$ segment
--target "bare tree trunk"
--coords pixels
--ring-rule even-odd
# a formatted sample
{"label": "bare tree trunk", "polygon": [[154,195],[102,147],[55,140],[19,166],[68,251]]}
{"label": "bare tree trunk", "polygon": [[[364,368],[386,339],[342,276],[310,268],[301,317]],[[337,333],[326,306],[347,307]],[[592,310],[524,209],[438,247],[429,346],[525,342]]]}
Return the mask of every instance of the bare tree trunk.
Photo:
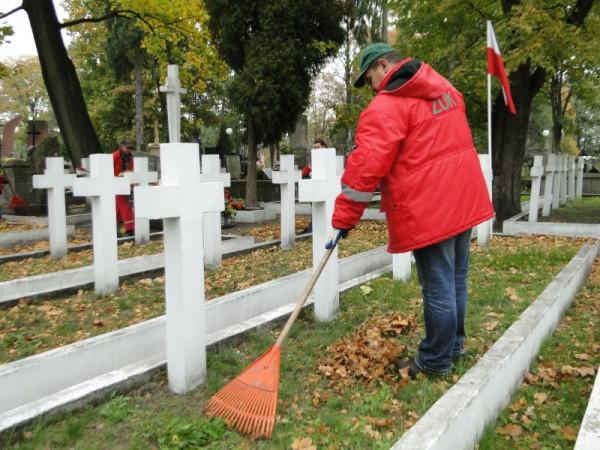
{"label": "bare tree trunk", "polygon": [[257,146],[255,128],[253,119],[249,117],[247,126],[248,140],[248,156],[247,165],[246,188],[245,203],[247,207],[255,207],[257,204],[257,191],[256,174]]}
{"label": "bare tree trunk", "polygon": [[388,43],[388,5],[387,0],[382,0],[382,14],[381,25],[382,29],[381,30],[382,42]]}
{"label": "bare tree trunk", "polygon": [[72,162],[76,167],[80,166],[81,158],[93,153],[101,153],[101,148],[96,134],[88,114],[75,68],[72,62],[69,58],[60,33],[60,26],[52,0],[23,0],[23,8],[27,13],[37,49],[44,80],[52,107]]}
{"label": "bare tree trunk", "polygon": [[497,96],[493,109],[493,130],[492,137],[493,159],[493,196],[497,219],[497,223],[501,224],[506,219],[520,212],[521,176],[521,168],[525,152],[531,105],[533,99],[541,88],[546,74],[544,69],[538,68],[531,74],[531,63],[529,62],[520,65],[516,71],[510,74],[511,89],[517,111],[516,115],[511,114],[505,105],[502,93]]}
{"label": "bare tree trunk", "polygon": [[559,71],[552,76],[550,84],[550,96],[552,113],[553,123],[553,152],[557,153],[560,151],[560,147],[562,136],[562,117],[563,117],[561,92],[562,88],[562,73]]}
{"label": "bare tree trunk", "polygon": [[141,63],[138,58],[134,65],[135,77],[135,111],[136,133],[136,150],[140,152],[143,148],[144,140],[144,122],[143,99],[143,81],[142,77],[143,73],[143,68]]}

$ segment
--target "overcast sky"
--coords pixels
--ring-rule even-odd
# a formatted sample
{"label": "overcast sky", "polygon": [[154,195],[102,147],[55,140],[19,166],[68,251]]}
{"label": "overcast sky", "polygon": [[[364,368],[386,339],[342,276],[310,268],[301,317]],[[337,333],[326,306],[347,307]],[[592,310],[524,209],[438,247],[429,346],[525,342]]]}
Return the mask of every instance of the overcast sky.
{"label": "overcast sky", "polygon": [[[0,60],[5,60],[9,58],[16,58],[27,55],[36,55],[37,53],[33,37],[26,12],[21,10],[4,19],[1,24],[7,23],[12,26],[15,34],[7,39],[11,42],[0,45]],[[5,12],[9,11],[21,5],[22,0],[0,0],[0,11]],[[60,4],[61,0],[53,0],[56,7],[59,20],[65,19],[66,13]],[[68,42],[68,38],[63,30],[63,37],[66,46]]]}

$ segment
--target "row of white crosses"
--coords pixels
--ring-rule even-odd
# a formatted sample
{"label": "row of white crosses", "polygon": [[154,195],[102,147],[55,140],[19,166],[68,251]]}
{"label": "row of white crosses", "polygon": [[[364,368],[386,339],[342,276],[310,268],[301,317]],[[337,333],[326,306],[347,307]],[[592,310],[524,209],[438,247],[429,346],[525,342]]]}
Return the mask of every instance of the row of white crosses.
{"label": "row of white crosses", "polygon": [[553,154],[551,153],[546,155],[546,162],[544,167],[544,156],[540,155],[534,156],[534,161],[531,171],[531,179],[532,179],[528,221],[532,223],[537,221],[540,202],[541,181],[544,176],[544,195],[542,209],[542,216],[547,217],[552,210],[558,209],[562,205],[566,204],[567,200],[573,200],[582,196],[583,175],[583,167],[584,163],[583,158],[577,158],[573,156],[561,154]]}

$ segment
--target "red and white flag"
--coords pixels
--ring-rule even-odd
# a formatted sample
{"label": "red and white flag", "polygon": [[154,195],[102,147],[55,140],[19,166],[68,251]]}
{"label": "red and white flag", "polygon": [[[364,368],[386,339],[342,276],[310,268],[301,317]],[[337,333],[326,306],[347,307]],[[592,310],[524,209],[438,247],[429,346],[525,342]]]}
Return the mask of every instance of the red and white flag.
{"label": "red and white flag", "polygon": [[510,87],[503,60],[491,22],[487,20],[487,70],[490,75],[495,76],[500,80],[502,86],[502,90],[505,102],[512,114],[516,114],[515,106],[511,94]]}

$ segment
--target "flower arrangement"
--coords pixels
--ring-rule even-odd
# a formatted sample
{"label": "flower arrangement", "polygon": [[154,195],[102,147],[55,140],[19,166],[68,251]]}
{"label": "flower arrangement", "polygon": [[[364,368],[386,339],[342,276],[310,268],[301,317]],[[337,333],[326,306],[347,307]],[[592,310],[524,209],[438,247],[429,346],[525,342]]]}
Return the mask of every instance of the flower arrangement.
{"label": "flower arrangement", "polygon": [[227,215],[232,217],[235,216],[237,210],[244,209],[245,205],[243,199],[236,199],[232,197],[229,189],[225,189],[224,198],[225,196],[225,208],[224,213]]}

